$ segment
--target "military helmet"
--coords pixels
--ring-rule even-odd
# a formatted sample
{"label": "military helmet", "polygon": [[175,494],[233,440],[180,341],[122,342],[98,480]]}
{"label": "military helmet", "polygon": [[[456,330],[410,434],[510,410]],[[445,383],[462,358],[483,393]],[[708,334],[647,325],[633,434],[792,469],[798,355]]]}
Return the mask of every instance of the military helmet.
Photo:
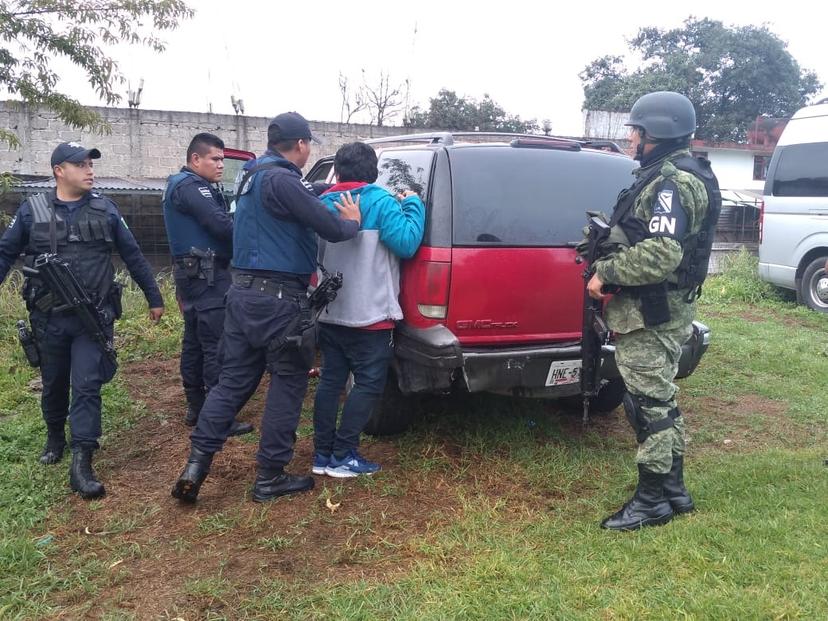
{"label": "military helmet", "polygon": [[665,140],[681,138],[693,134],[696,129],[696,117],[693,105],[687,97],[678,93],[669,91],[660,91],[647,94],[639,98],[632,107],[629,120],[625,125],[643,128],[649,137],[658,140]]}

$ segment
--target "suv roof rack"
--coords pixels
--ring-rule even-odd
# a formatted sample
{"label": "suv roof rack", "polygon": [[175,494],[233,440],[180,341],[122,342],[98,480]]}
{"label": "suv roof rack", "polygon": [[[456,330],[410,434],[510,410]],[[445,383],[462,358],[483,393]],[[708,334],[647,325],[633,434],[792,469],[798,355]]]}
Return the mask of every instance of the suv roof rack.
{"label": "suv roof rack", "polygon": [[452,145],[454,142],[452,132],[433,132],[429,133],[406,134],[402,135],[371,139],[364,141],[368,144],[394,143],[399,142],[426,142],[432,144],[437,144]]}
{"label": "suv roof rack", "polygon": [[537,134],[502,132],[452,131],[443,131],[400,135],[366,140],[367,144],[397,143],[404,142],[424,142],[430,144],[439,144],[447,146],[455,145],[455,137],[472,136],[490,138],[508,138],[513,147],[521,143],[521,139],[532,140],[533,144],[539,146],[544,141],[559,147],[565,143],[591,149],[607,150],[617,153],[623,153],[622,149],[614,142],[607,140],[582,140]]}
{"label": "suv roof rack", "polygon": [[583,148],[602,150],[608,150],[617,153],[623,153],[623,151],[618,144],[610,140],[596,140],[593,139],[589,140],[579,141],[579,142]]}

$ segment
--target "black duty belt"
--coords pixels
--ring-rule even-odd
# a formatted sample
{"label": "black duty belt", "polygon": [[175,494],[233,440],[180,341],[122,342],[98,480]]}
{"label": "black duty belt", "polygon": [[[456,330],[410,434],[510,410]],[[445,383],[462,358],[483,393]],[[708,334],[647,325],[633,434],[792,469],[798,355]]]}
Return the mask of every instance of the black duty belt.
{"label": "black duty belt", "polygon": [[[198,262],[200,259],[185,254],[184,256],[174,257],[173,263],[183,269],[189,268],[188,262],[194,261]],[[225,269],[229,269],[230,265],[230,261],[228,258],[214,257],[214,268]]]}
{"label": "black duty belt", "polygon": [[254,276],[253,274],[233,272],[232,279],[233,284],[239,287],[247,289],[256,290],[280,299],[284,297],[300,297],[306,294],[307,290],[295,282],[291,282],[271,277]]}

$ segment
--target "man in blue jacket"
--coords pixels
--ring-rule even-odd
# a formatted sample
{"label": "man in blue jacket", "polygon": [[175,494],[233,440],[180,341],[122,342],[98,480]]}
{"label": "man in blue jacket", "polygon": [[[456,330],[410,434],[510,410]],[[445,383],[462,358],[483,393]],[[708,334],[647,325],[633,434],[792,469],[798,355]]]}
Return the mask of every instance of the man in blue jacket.
{"label": "man in blue jacket", "polygon": [[[380,466],[365,459],[358,453],[359,436],[382,395],[393,350],[393,330],[395,322],[403,318],[399,302],[400,259],[412,258],[422,241],[425,219],[425,207],[418,196],[410,190],[396,197],[383,188],[374,184],[378,177],[378,160],[374,148],[364,143],[356,142],[342,146],[335,155],[334,166],[337,183],[322,196],[331,211],[345,191],[359,197],[362,220],[359,233],[352,240],[324,246],[320,261],[328,270],[343,272],[343,287],[320,317],[319,344],[323,357],[320,381],[316,393],[314,414],[315,450],[313,473],[341,478],[369,475],[379,470]],[[354,373],[354,383],[344,405],[338,429],[336,424],[340,396],[350,373]]]}
{"label": "man in blue jacket", "polygon": [[[81,286],[96,305],[103,323],[106,339],[112,343],[114,321],[121,313],[121,286],[115,282],[111,256],[113,248],[118,251],[132,277],[142,289],[148,302],[150,320],[157,322],[163,314],[163,300],[150,267],[114,202],[93,190],[94,176],[93,160],[102,157],[98,149],[87,149],[75,142],[59,144],[52,154],[50,161],[57,188],[25,199],[0,242],[0,283],[4,279],[21,252],[25,252],[24,265],[32,267],[39,256],[52,253],[67,264]],[[47,430],[47,443],[39,461],[53,465],[62,459],[66,444],[65,427],[68,418],[71,434],[72,463],[70,470],[70,487],[83,498],[96,498],[105,495],[105,489],[92,470],[92,457],[101,435],[101,387],[114,377],[116,367],[106,359],[102,345],[86,330],[80,318],[70,309],[63,309],[40,276],[28,276],[23,291],[39,352],[43,388],[41,406]]]}
{"label": "man in blue jacket", "polygon": [[[224,197],[214,184],[221,181],[224,169],[224,142],[211,133],[199,133],[192,139],[186,154],[187,165],[168,179],[163,200],[163,209],[167,234],[174,263],[173,271],[178,302],[184,319],[180,370],[188,408],[184,423],[194,427],[204,403],[206,393],[219,381],[219,348],[224,322],[224,298],[231,282],[229,264],[232,254],[233,222],[228,214]],[[229,432],[230,436],[253,432],[252,424],[235,421]]]}
{"label": "man in blue jacket", "polygon": [[262,423],[253,500],[260,502],[313,488],[313,478],[292,475],[283,470],[292,458],[296,431],[315,351],[306,352],[294,345],[300,318],[309,314],[307,288],[317,262],[317,234],[330,242],[351,239],[358,232],[360,217],[359,204],[346,195],[337,207],[339,213],[330,212],[302,176],[301,169],[308,161],[313,138],[308,122],[294,111],[276,116],[268,127],[268,149],[245,174],[240,185],[234,225],[232,286],[228,289],[224,330],[224,359],[218,383],[209,393],[191,438],[191,454],[171,493],[184,502],[194,502],[208,473],[215,453],[223,447],[235,415],[254,392],[265,370],[271,375]]}

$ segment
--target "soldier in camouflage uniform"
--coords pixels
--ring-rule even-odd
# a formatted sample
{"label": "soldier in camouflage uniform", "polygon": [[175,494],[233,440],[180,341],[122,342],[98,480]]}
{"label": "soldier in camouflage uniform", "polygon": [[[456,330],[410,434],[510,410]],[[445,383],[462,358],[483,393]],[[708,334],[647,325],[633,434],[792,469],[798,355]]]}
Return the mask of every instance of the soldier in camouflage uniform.
{"label": "soldier in camouflage uniform", "polygon": [[676,514],[692,511],[695,505],[683,484],[684,420],[676,404],[676,378],[682,346],[690,337],[698,297],[705,274],[720,204],[717,182],[706,159],[690,157],[689,142],[696,126],[694,109],[688,98],[673,92],[656,92],[638,99],[630,113],[631,139],[641,166],[636,172],[636,183],[620,195],[610,225],[620,228],[630,245],[619,248],[598,260],[588,290],[592,298],[601,299],[608,288],[619,290],[606,307],[606,321],[616,336],[616,363],[628,389],[623,402],[626,414],[636,432],[639,444],[637,458],[640,479],[634,496],[620,510],[602,522],[603,529],[630,530],[668,522]]}

